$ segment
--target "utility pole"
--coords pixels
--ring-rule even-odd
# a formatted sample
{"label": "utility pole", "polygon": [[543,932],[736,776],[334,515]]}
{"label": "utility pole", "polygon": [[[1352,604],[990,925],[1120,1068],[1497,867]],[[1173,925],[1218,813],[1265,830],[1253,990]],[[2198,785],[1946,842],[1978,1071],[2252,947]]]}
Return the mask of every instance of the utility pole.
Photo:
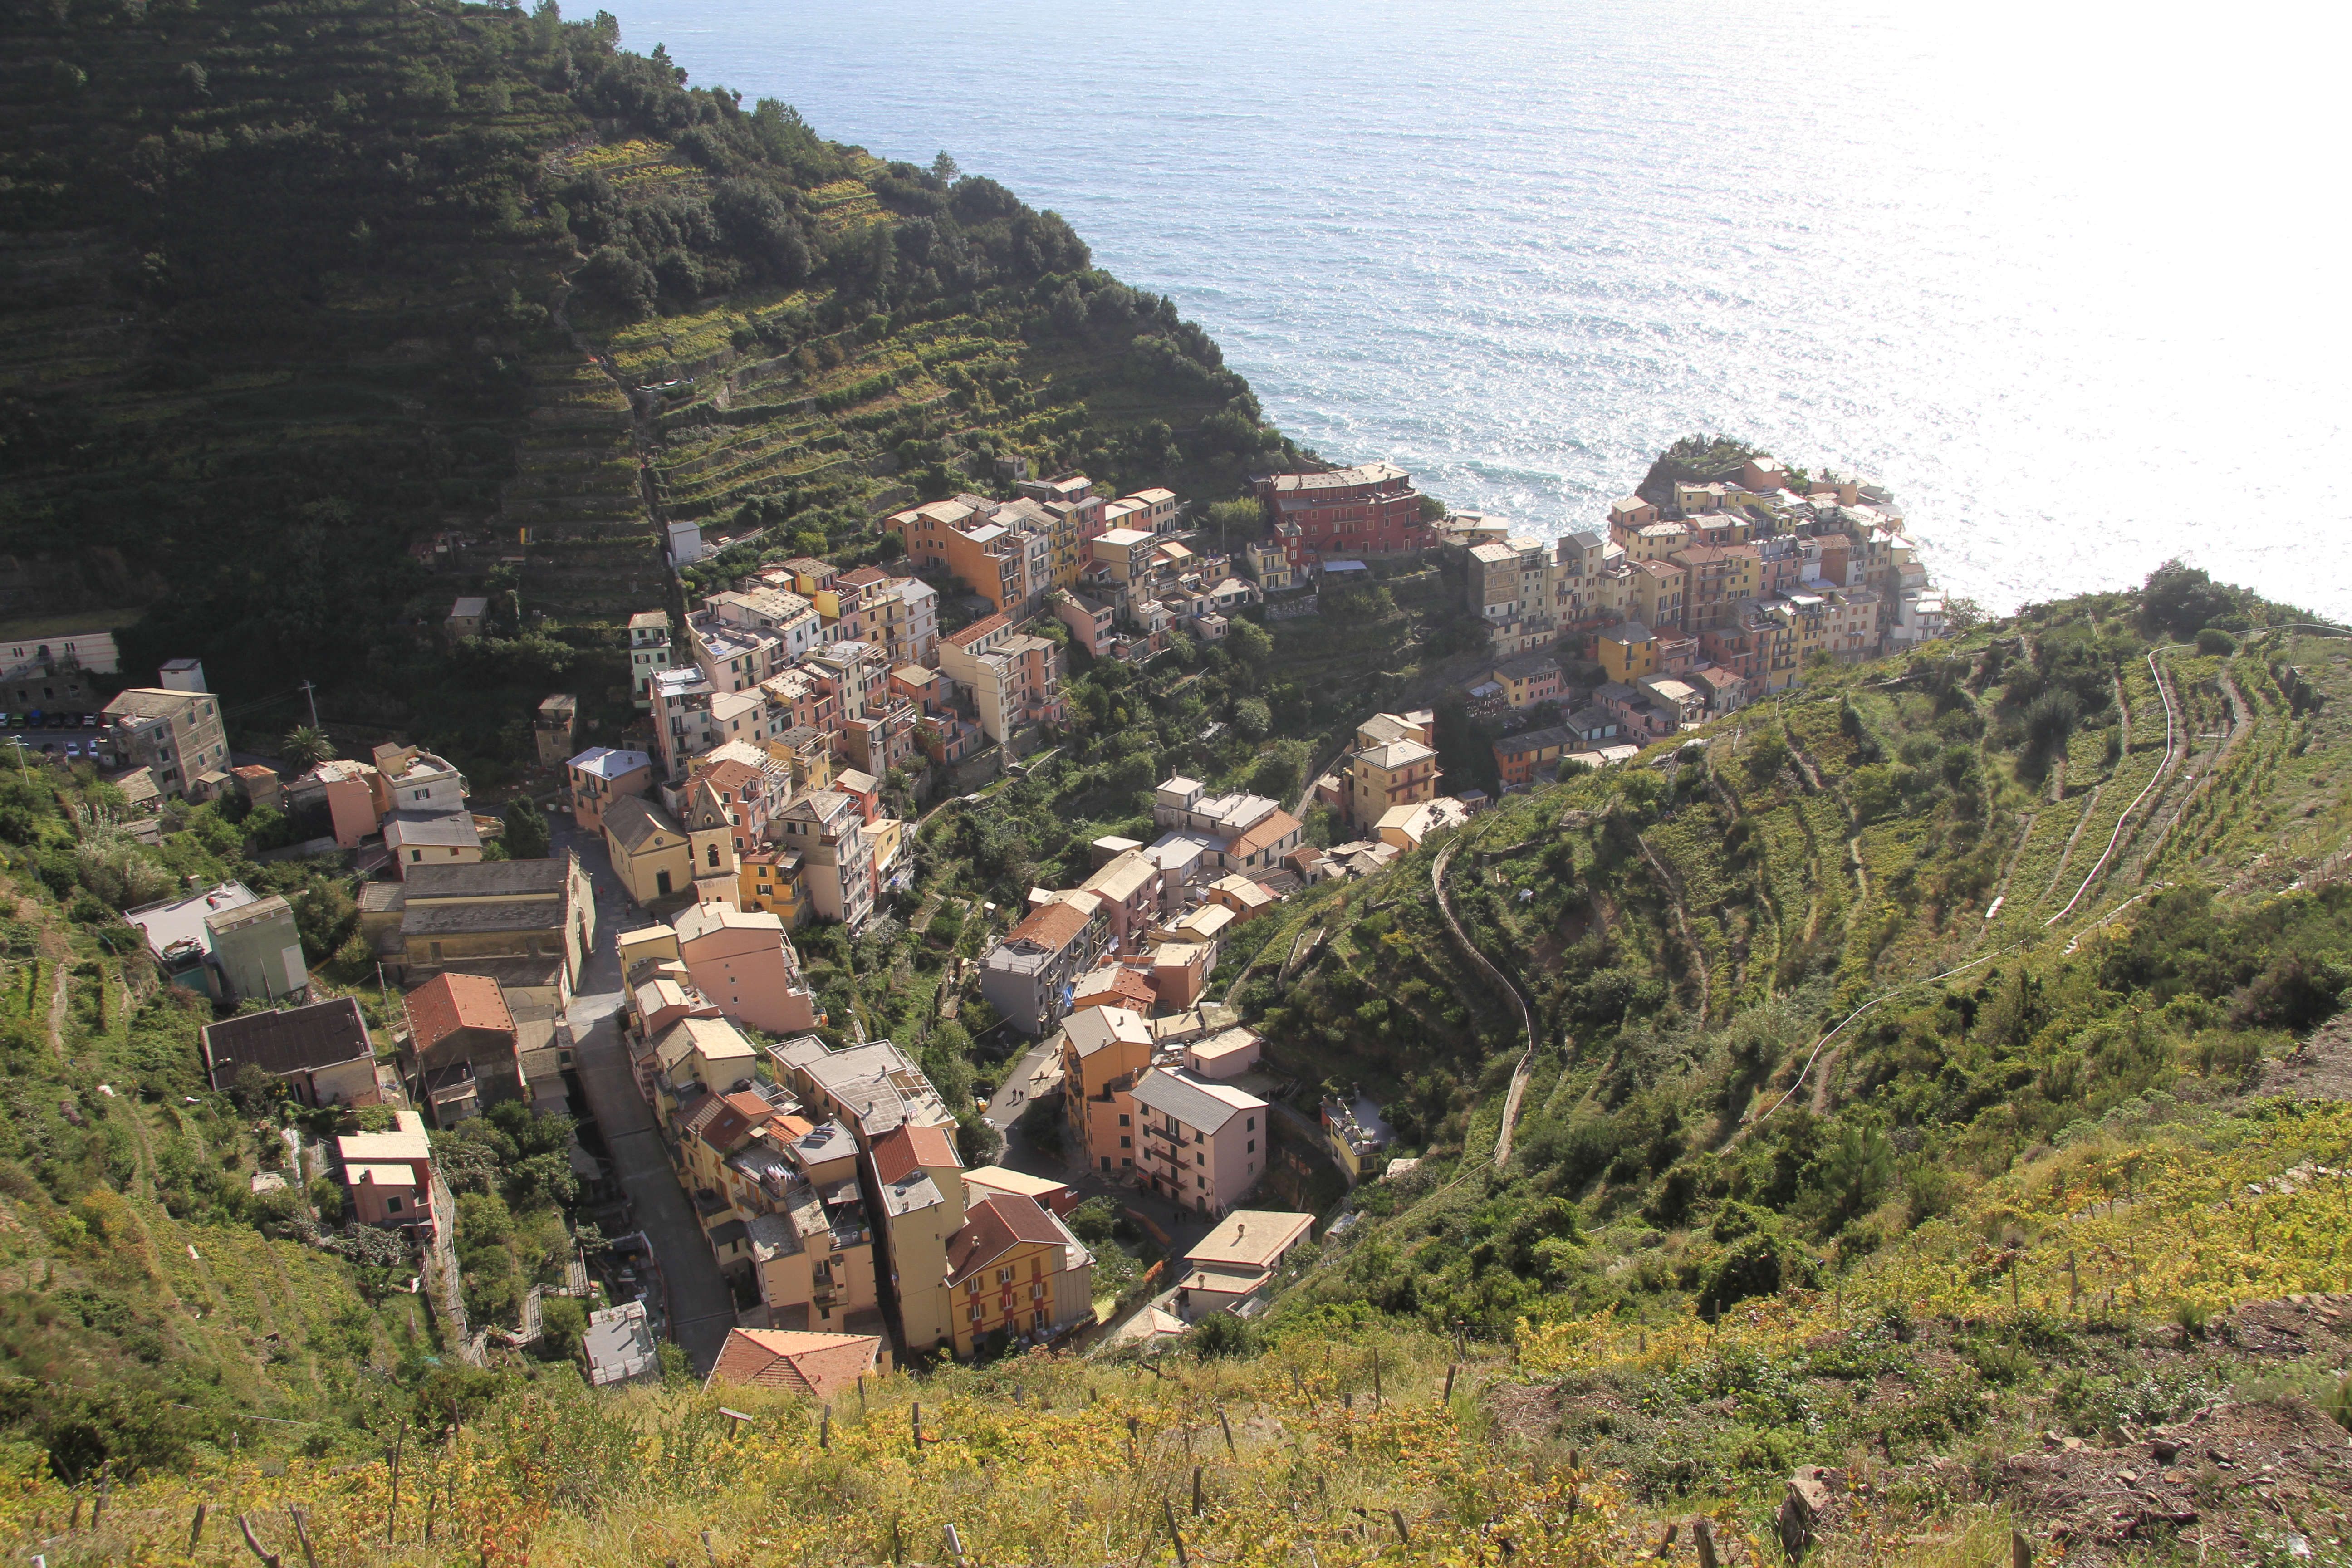
{"label": "utility pole", "polygon": [[312,682],[307,679],[299,684],[299,689],[304,691],[309,701],[311,722],[311,726],[314,730],[320,727],[315,701],[315,689]]}

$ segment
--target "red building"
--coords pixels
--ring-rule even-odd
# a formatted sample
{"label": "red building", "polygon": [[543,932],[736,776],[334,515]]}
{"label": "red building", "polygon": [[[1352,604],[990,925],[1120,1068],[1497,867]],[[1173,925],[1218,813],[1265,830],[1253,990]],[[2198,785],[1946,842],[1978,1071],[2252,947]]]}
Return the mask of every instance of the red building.
{"label": "red building", "polygon": [[1431,547],[1436,543],[1434,532],[1422,514],[1423,499],[1405,470],[1384,461],[1329,472],[1282,474],[1259,479],[1256,487],[1272,525],[1293,524],[1299,530],[1299,546],[1317,557],[1392,553]]}

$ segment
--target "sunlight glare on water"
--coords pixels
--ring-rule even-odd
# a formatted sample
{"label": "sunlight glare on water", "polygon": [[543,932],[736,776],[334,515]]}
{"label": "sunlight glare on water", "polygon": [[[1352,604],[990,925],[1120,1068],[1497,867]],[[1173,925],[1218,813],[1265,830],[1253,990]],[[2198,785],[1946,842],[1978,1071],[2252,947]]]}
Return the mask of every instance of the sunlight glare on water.
{"label": "sunlight glare on water", "polygon": [[1538,533],[1593,526],[1662,445],[1692,430],[1738,435],[1796,464],[1856,471],[1893,487],[1941,580],[1995,608],[2136,581],[2171,554],[2334,618],[2352,617],[2352,444],[2341,368],[2351,345],[2334,87],[2322,76],[2352,35],[2341,8],[2170,12],[2067,5],[1638,3],[1019,0],[810,5],[798,0],[626,0],[617,10],[630,47],[663,43],[697,80],[789,100],[824,134],[919,163],[940,150],[1071,219],[1103,266],[1203,322],[1284,430],[1331,459],[1394,458],[1454,505],[1502,511]]}

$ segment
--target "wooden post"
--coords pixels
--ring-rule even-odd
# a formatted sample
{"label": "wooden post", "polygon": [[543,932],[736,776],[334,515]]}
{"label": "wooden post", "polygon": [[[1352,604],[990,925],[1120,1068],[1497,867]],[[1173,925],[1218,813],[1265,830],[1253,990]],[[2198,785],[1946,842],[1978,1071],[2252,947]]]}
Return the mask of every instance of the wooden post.
{"label": "wooden post", "polygon": [[1458,1368],[1458,1363],[1450,1363],[1444,1389],[1440,1402],[1442,1405],[1450,1404]]}
{"label": "wooden post", "polygon": [[730,1419],[729,1437],[730,1441],[736,1438],[743,1423],[751,1419],[748,1414],[725,1407],[720,1407],[718,1413]]}
{"label": "wooden post", "polygon": [[68,1528],[69,1531],[80,1529],[83,1501],[81,1497],[77,1492],[73,1498],[73,1504]]}
{"label": "wooden post", "polygon": [[1203,1478],[1204,1467],[1196,1464],[1192,1468],[1191,1513],[1197,1518],[1203,1510]]}
{"label": "wooden post", "polygon": [[396,1520],[399,1502],[400,1468],[408,1422],[404,1416],[401,1422],[395,1443],[388,1457],[390,1475],[390,1493],[387,1513],[386,1547],[394,1545],[396,1539]]}
{"label": "wooden post", "polygon": [[2069,1315],[2076,1313],[2079,1295],[2079,1280],[2074,1251],[2070,1248],[2067,1257],[2067,1268],[2069,1275]]}
{"label": "wooden post", "polygon": [[318,1563],[313,1544],[308,1530],[305,1511],[299,1508],[289,1507],[289,1512],[308,1568],[318,1568]]}
{"label": "wooden post", "polygon": [[1130,1414],[1127,1419],[1128,1437],[1131,1469],[1139,1468],[1139,1418]]}
{"label": "wooden post", "polygon": [[2012,1529],[2011,1544],[2011,1568],[2032,1568],[2033,1555],[2032,1545],[2027,1537],[2021,1531]]}
{"label": "wooden post", "polygon": [[1376,1351],[1372,1354],[1372,1366],[1376,1411],[1382,1407],[1384,1402],[1381,1384],[1381,1371],[1380,1358]]}
{"label": "wooden post", "polygon": [[910,1411],[910,1426],[915,1452],[919,1455],[922,1445],[922,1435],[919,1400],[912,1404]]}
{"label": "wooden post", "polygon": [[861,1420],[867,1415],[866,1378],[861,1373],[857,1380],[857,1387],[860,1398]]}
{"label": "wooden post", "polygon": [[192,1523],[187,1552],[193,1554],[201,1542],[209,1510],[208,1501],[200,1501],[196,1507]]}
{"label": "wooden post", "polygon": [[961,1568],[964,1561],[964,1553],[957,1527],[951,1522],[945,1525],[945,1532],[952,1562]]}
{"label": "wooden post", "polygon": [[90,1528],[93,1531],[99,1529],[109,1500],[110,1488],[110,1459],[101,1467],[98,1490],[92,1505]]}
{"label": "wooden post", "polygon": [[831,1411],[829,1404],[824,1406],[820,1429],[820,1449],[829,1450],[830,1441]]}
{"label": "wooden post", "polygon": [[1718,1561],[1711,1522],[1703,1517],[1695,1520],[1695,1540],[1699,1568],[1718,1568]]}
{"label": "wooden post", "polygon": [[240,1514],[237,1519],[246,1544],[265,1568],[282,1568],[282,1560],[280,1556],[268,1551],[258,1540],[251,1525],[248,1516]]}
{"label": "wooden post", "polygon": [[1389,1511],[1402,1544],[1409,1547],[1411,1542],[1410,1533],[1401,1510],[1392,1507]]}
{"label": "wooden post", "polygon": [[1189,1568],[1189,1558],[1172,1510],[1172,1503],[1163,1497],[1163,1508],[1166,1524],[1171,1535],[1180,1568]]}
{"label": "wooden post", "polygon": [[2021,1261],[2013,1260],[2010,1271],[2013,1312],[2019,1309],[2020,1285],[2019,1277],[2021,1271]]}
{"label": "wooden post", "polygon": [[1237,1458],[1237,1448],[1226,1413],[1221,1405],[1216,1412],[1229,1452],[1229,1456]]}
{"label": "wooden post", "polygon": [[707,1562],[714,1568],[718,1568],[719,1559],[711,1538],[712,1532],[707,1528],[699,1532],[700,1542],[705,1552]]}

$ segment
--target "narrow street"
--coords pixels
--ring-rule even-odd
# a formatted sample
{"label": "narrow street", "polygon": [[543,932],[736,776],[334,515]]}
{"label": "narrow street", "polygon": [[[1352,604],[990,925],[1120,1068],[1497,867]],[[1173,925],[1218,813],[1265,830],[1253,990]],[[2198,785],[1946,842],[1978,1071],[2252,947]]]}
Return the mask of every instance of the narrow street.
{"label": "narrow street", "polygon": [[636,1090],[617,1018],[623,986],[614,939],[619,930],[645,923],[620,889],[600,837],[578,830],[564,816],[551,819],[553,853],[575,850],[596,885],[596,945],[569,1010],[578,1077],[612,1161],[614,1173],[632,1200],[636,1222],[652,1244],[667,1290],[671,1335],[687,1353],[698,1375],[708,1373],[734,1321],[733,1300],[688,1199],[673,1175],[663,1150],[653,1110]]}

